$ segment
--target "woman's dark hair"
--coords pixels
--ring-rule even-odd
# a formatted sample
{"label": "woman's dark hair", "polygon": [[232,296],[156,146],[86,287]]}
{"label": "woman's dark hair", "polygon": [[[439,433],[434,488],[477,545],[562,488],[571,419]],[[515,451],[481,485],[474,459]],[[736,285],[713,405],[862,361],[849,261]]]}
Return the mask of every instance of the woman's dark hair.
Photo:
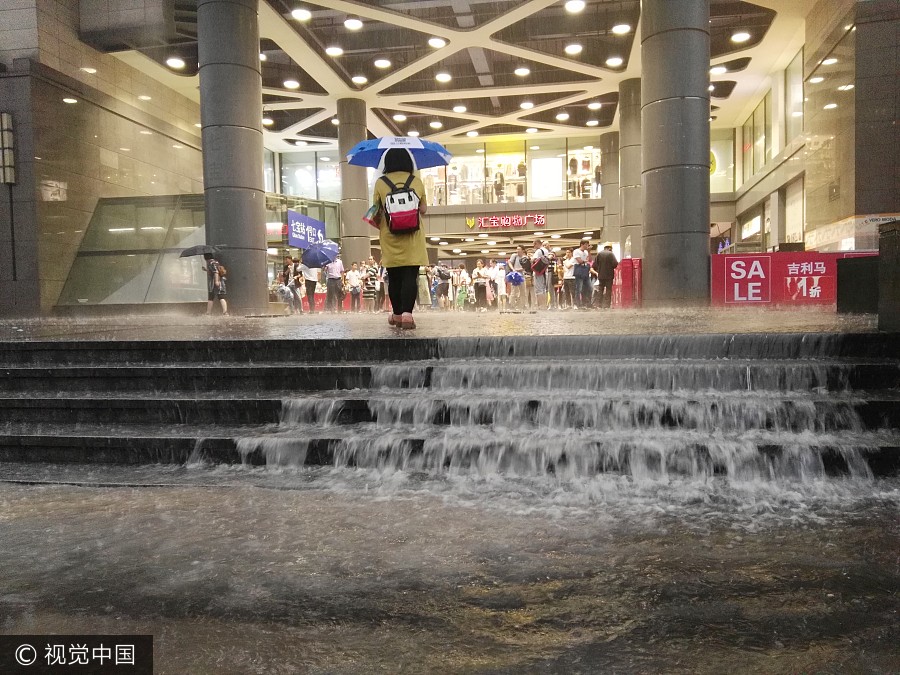
{"label": "woman's dark hair", "polygon": [[391,148],[385,153],[384,162],[384,173],[388,173],[398,171],[412,173],[414,168],[411,156],[407,150],[399,148]]}
{"label": "woman's dark hair", "polygon": [[211,253],[205,253],[203,254],[204,260],[208,261],[214,258],[214,255]]}

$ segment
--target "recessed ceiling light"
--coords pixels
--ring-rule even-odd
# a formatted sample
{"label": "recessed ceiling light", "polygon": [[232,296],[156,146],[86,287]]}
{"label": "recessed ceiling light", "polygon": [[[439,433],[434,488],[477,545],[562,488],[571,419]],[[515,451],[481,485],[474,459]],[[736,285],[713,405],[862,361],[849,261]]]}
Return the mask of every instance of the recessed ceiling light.
{"label": "recessed ceiling light", "polygon": [[829,57],[822,61],[822,65],[832,65],[838,62],[838,59],[833,57]]}
{"label": "recessed ceiling light", "polygon": [[143,135],[152,135],[152,131],[146,130],[140,130],[140,132],[139,133]]}
{"label": "recessed ceiling light", "polygon": [[200,128],[202,127],[201,123],[195,123],[194,125],[196,128]]}
{"label": "recessed ceiling light", "polygon": [[581,53],[583,49],[582,45],[577,43],[571,43],[573,44],[566,45],[564,49],[565,53],[571,55],[576,55]]}
{"label": "recessed ceiling light", "polygon": [[734,32],[731,37],[731,41],[737,43],[742,43],[748,41],[751,37],[750,33],[744,31]]}
{"label": "recessed ceiling light", "polygon": [[468,237],[464,238],[464,241],[469,242],[474,242],[475,240],[475,238],[471,237]]}
{"label": "recessed ceiling light", "polygon": [[352,82],[356,84],[364,84],[368,81],[366,77],[362,75],[356,75],[351,78]]}
{"label": "recessed ceiling light", "polygon": [[535,145],[531,146],[529,146],[529,149],[532,150],[539,150],[541,146]]}
{"label": "recessed ceiling light", "polygon": [[605,63],[608,67],[615,68],[620,67],[624,62],[623,58],[617,56],[613,56],[606,59]]}
{"label": "recessed ceiling light", "polygon": [[526,129],[526,133],[537,133],[539,129],[532,127]]}
{"label": "recessed ceiling light", "polygon": [[326,162],[331,161],[330,157],[324,157],[324,156],[319,158],[320,160]]}
{"label": "recessed ceiling light", "polygon": [[343,54],[343,50],[340,46],[333,45],[326,48],[325,51],[326,54],[333,57],[341,56]]}
{"label": "recessed ceiling light", "polygon": [[593,235],[593,231],[587,231],[589,232],[584,232],[584,235],[587,236],[591,236]]}
{"label": "recessed ceiling light", "polygon": [[266,126],[270,126],[274,124],[274,120],[267,116],[262,118],[262,124]]}
{"label": "recessed ceiling light", "polygon": [[449,244],[449,242],[445,241],[439,241],[439,245],[442,246],[448,246]]}
{"label": "recessed ceiling light", "polygon": [[588,106],[587,106],[589,110],[597,110],[602,108],[602,103],[600,102],[596,102],[596,101],[588,104]]}
{"label": "recessed ceiling light", "polygon": [[390,60],[383,58],[379,58],[374,61],[374,65],[378,68],[382,69],[389,68],[392,64]]}
{"label": "recessed ceiling light", "polygon": [[351,16],[348,16],[344,22],[344,26],[349,30],[360,30],[363,26],[363,22],[359,18]]}
{"label": "recessed ceiling light", "polygon": [[468,110],[467,109],[465,105],[457,105],[453,107],[453,112],[458,113],[464,113]]}
{"label": "recessed ceiling light", "polygon": [[297,89],[300,87],[300,83],[297,80],[289,79],[283,82],[283,86],[288,89]]}
{"label": "recessed ceiling light", "polygon": [[486,243],[490,246],[496,246],[497,244],[497,242],[495,241],[489,241]]}
{"label": "recessed ceiling light", "polygon": [[824,81],[824,77],[820,76],[816,76],[811,78],[810,78],[809,82],[813,84],[817,84],[822,82]]}
{"label": "recessed ceiling light", "polygon": [[728,68],[722,65],[717,66],[713,66],[709,71],[711,75],[721,75],[728,72]]}
{"label": "recessed ceiling light", "polygon": [[440,241],[441,238],[439,237],[430,237],[430,241]]}
{"label": "recessed ceiling light", "polygon": [[530,101],[523,101],[520,105],[521,110],[522,109],[530,109],[534,107],[534,103]]}
{"label": "recessed ceiling light", "polygon": [[183,69],[186,65],[184,60],[178,57],[169,57],[166,61],[167,66],[173,69]]}
{"label": "recessed ceiling light", "polygon": [[402,114],[397,114],[393,115],[393,120],[400,122],[406,121],[407,117],[406,115]]}
{"label": "recessed ceiling light", "polygon": [[842,85],[837,88],[840,91],[847,91],[851,90],[856,86],[852,84],[845,84],[847,85]]}
{"label": "recessed ceiling light", "polygon": [[[482,154],[485,152],[483,148],[480,148],[476,150],[476,153],[481,154]],[[486,236],[488,235],[483,235]]]}
{"label": "recessed ceiling light", "polygon": [[91,67],[83,67],[79,69],[88,74],[94,74],[98,71],[95,68]]}
{"label": "recessed ceiling light", "polygon": [[291,12],[291,16],[296,20],[301,21],[308,21],[312,15],[310,11],[306,9],[295,9]]}
{"label": "recessed ceiling light", "polygon": [[436,74],[435,79],[439,82],[445,83],[451,81],[452,77],[449,73],[445,72],[441,72]]}
{"label": "recessed ceiling light", "polygon": [[709,93],[710,92],[712,92],[715,90],[715,86],[714,84],[710,84],[708,88]]}
{"label": "recessed ceiling light", "polygon": [[70,104],[74,104],[78,102],[76,98],[66,97],[62,99],[64,103]]}
{"label": "recessed ceiling light", "polygon": [[461,249],[457,248],[456,248],[451,251],[456,254],[457,254],[461,253]]}
{"label": "recessed ceiling light", "polygon": [[631,26],[625,22],[621,24],[617,24],[612,27],[611,32],[617,35],[625,35],[631,31]]}
{"label": "recessed ceiling light", "polygon": [[560,239],[561,237],[561,235],[557,234],[553,234],[552,236],[551,234],[551,239]]}
{"label": "recessed ceiling light", "polygon": [[488,249],[483,249],[480,251],[482,254],[486,254],[490,252],[490,250]]}
{"label": "recessed ceiling light", "polygon": [[432,120],[434,121],[429,122],[429,126],[434,129],[439,129],[443,127],[443,125],[441,121],[437,120]]}
{"label": "recessed ceiling light", "polygon": [[178,144],[174,144],[171,146],[175,149],[182,149],[183,147],[182,145]]}
{"label": "recessed ceiling light", "polygon": [[476,130],[471,130],[465,133],[469,137],[477,137],[480,133]]}
{"label": "recessed ceiling light", "polygon": [[584,9],[586,4],[584,0],[567,0],[564,6],[567,12],[572,13],[576,13],[580,12]]}
{"label": "recessed ceiling light", "polygon": [[591,127],[600,125],[598,120],[591,119],[586,122],[586,126],[590,126]]}
{"label": "recessed ceiling light", "polygon": [[447,43],[445,39],[438,37],[433,37],[428,40],[429,46],[436,49],[444,47]]}
{"label": "recessed ceiling light", "polygon": [[259,60],[262,62],[267,61],[267,57],[265,53],[260,52],[259,55]]}
{"label": "recessed ceiling light", "polygon": [[340,122],[338,118],[337,117],[333,117],[331,120],[331,123],[336,126],[340,124]]}
{"label": "recessed ceiling light", "polygon": [[413,137],[417,137],[420,135],[418,131],[414,130],[410,130],[408,133],[408,136]]}
{"label": "recessed ceiling light", "polygon": [[593,146],[591,145],[587,145],[583,147],[583,150],[588,151],[593,150]]}
{"label": "recessed ceiling light", "polygon": [[152,97],[148,95],[139,95],[137,98],[142,101],[150,101]]}
{"label": "recessed ceiling light", "polygon": [[802,117],[803,115],[802,111],[796,111],[792,112],[792,117]]}
{"label": "recessed ceiling light", "polygon": [[518,76],[522,77],[526,76],[530,74],[530,69],[526,67],[519,67],[514,70],[514,74]]}
{"label": "recessed ceiling light", "polygon": [[561,121],[565,121],[569,119],[569,114],[565,112],[559,112],[555,117],[556,120]]}
{"label": "recessed ceiling light", "polygon": [[308,142],[304,140],[295,140],[294,142],[295,146],[297,146],[304,147],[308,145]]}
{"label": "recessed ceiling light", "polygon": [[130,152],[130,148],[124,147],[120,147],[119,150],[123,152]]}
{"label": "recessed ceiling light", "polygon": [[839,106],[835,103],[829,103],[824,106],[823,105],[823,109],[828,110],[838,107]]}

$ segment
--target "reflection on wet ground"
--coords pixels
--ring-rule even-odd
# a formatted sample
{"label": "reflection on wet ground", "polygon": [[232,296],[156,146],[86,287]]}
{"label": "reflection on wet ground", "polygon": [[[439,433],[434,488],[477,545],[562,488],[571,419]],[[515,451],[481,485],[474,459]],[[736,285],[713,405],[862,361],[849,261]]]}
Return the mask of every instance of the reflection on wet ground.
{"label": "reflection on wet ground", "polygon": [[565,483],[549,479],[449,476],[437,479],[391,471],[225,467],[94,467],[9,465],[0,488],[1,569],[0,626],[6,633],[154,633],[158,673],[696,673],[896,672],[900,667],[897,613],[900,483],[896,480],[729,484],[721,480],[637,482],[613,474]]}
{"label": "reflection on wet ground", "polygon": [[387,314],[329,314],[258,317],[254,318],[190,316],[171,314],[98,318],[0,319],[0,340],[57,339],[107,340],[164,340],[244,338],[266,339],[383,338],[393,335],[405,337],[428,337],[541,335],[668,334],[789,332],[837,332],[852,333],[877,330],[876,315],[837,315],[833,308],[820,309],[700,308],[685,309],[658,308],[602,311],[551,311],[517,314],[423,311],[416,312],[417,330],[402,331],[387,326]]}

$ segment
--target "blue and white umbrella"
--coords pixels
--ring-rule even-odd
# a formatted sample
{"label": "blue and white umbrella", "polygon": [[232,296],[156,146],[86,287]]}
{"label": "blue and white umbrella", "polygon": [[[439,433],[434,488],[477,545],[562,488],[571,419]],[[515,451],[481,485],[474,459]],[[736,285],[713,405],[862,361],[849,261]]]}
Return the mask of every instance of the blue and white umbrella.
{"label": "blue and white umbrella", "polygon": [[525,281],[524,277],[519,271],[513,270],[508,273],[505,278],[514,286],[521,285]]}
{"label": "blue and white umbrella", "polygon": [[327,239],[320,242],[310,244],[309,248],[302,254],[302,263],[309,268],[320,268],[334,261],[337,257],[339,253],[339,247],[337,243]]}
{"label": "blue and white umbrella", "polygon": [[363,141],[351,148],[347,155],[348,162],[353,165],[383,169],[383,155],[390,149],[406,149],[411,155],[416,169],[420,169],[443,165],[447,165],[452,157],[451,153],[439,143],[408,136],[392,137],[384,137]]}

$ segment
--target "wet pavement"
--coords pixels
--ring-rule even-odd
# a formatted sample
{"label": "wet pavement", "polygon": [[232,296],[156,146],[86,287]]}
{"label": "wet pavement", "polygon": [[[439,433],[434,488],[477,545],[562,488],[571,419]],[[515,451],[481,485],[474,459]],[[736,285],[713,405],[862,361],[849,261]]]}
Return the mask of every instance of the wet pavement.
{"label": "wet pavement", "polygon": [[[0,464],[0,634],[154,634],[156,673],[432,673],[517,675],[523,673],[900,673],[900,479],[732,480],[716,476],[636,480],[623,475],[510,477],[492,473],[431,476],[392,469],[218,466],[123,466]],[[876,331],[875,316],[838,316],[832,311],[670,309],[528,314],[417,313],[417,331],[392,330],[383,315],[215,318],[170,315],[92,319],[0,319],[0,340],[168,340],[361,338],[538,335],[860,332]]]}
{"label": "wet pavement", "polygon": [[192,316],[172,314],[91,318],[0,319],[0,340],[134,340],[261,339],[384,338],[392,336],[429,337],[547,335],[595,335],[737,333],[796,332],[855,333],[877,330],[877,315],[837,315],[833,309],[696,308],[692,309],[653,309],[525,312],[521,313],[416,311],[415,316],[418,328],[414,330],[400,330],[387,325],[387,314],[325,314],[288,316],[278,315],[254,317]]}

